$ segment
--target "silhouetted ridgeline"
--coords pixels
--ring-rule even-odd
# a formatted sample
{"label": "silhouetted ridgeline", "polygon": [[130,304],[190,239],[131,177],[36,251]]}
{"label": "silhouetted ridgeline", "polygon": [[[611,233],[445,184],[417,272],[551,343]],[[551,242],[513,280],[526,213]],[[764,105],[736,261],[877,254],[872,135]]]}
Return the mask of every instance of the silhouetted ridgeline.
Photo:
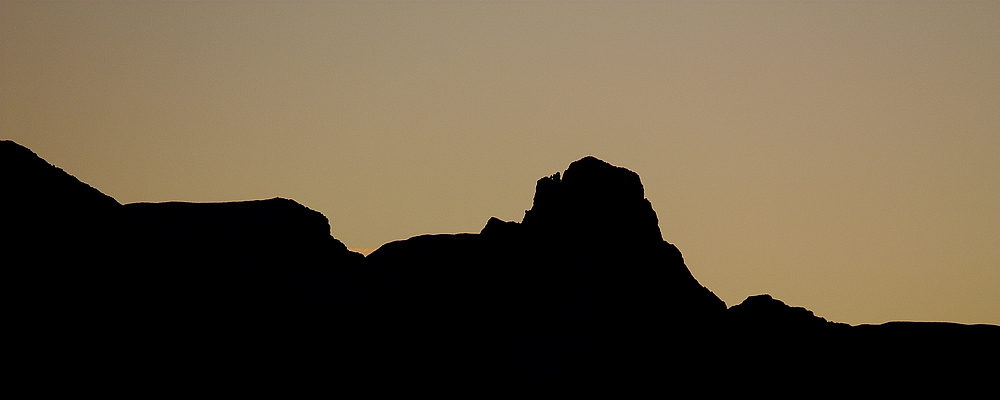
{"label": "silhouetted ridgeline", "polygon": [[326,386],[330,393],[362,388],[371,392],[459,391],[470,387],[473,393],[542,394],[591,394],[596,391],[676,394],[679,387],[712,387],[714,392],[740,392],[771,387],[775,379],[803,382],[836,380],[841,387],[863,388],[907,381],[977,383],[997,370],[979,366],[979,360],[996,360],[1000,326],[909,322],[854,326],[831,322],[762,294],[730,307],[695,279],[676,247],[662,239],[656,216],[637,174],[589,156],[572,163],[566,171],[538,180],[533,204],[520,223],[490,218],[479,234],[424,235],[385,244],[365,258],[332,237],[326,217],[291,200],[281,198],[225,203],[137,203],[122,205],[10,141],[0,142],[4,261],[10,280],[20,342],[35,355],[25,360],[25,371],[84,381],[88,387],[120,387],[122,380],[141,385],[221,384],[224,377],[243,375],[253,378],[240,384],[255,386],[285,375]]}

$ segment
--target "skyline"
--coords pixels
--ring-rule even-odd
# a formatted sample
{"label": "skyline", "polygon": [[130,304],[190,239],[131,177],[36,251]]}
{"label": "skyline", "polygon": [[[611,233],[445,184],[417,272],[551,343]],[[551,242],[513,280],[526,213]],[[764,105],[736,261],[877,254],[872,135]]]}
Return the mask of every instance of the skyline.
{"label": "skyline", "polygon": [[1000,324],[1000,29],[1000,3],[557,3],[233,3],[1,2],[0,13],[0,134],[121,202],[160,201],[229,201],[286,197],[326,215],[333,236],[352,248],[370,248],[424,233],[478,232],[491,216],[518,222],[530,206],[536,179],[566,170],[570,162],[591,155],[639,173],[665,239],[678,246],[694,276],[731,306],[761,292],[834,321],[854,324],[906,320]]}

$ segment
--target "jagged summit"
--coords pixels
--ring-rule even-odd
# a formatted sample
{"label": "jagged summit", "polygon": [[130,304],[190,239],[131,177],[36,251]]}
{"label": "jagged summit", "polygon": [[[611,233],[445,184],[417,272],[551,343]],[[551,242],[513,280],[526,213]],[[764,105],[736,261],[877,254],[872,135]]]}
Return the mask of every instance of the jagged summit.
{"label": "jagged summit", "polygon": [[596,241],[630,245],[661,242],[663,238],[659,229],[657,216],[650,203],[644,196],[644,189],[638,174],[625,168],[614,166],[592,156],[588,156],[572,163],[564,173],[541,178],[537,182],[532,208],[526,211],[522,223],[528,229],[542,235],[555,235],[589,242]]}

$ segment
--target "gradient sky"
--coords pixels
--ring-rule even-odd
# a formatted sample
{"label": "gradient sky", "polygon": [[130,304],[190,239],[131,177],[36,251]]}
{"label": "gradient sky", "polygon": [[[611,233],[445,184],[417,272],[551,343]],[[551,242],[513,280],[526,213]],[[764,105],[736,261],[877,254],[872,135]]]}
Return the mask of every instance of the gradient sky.
{"label": "gradient sky", "polygon": [[0,138],[13,140],[120,201],[220,201],[288,197],[328,216],[334,236],[353,248],[370,248],[423,233],[479,232],[490,216],[519,221],[531,203],[535,181],[588,154],[639,173],[666,240],[678,245],[695,277],[731,305],[763,292],[832,320],[854,324],[906,320],[1000,324],[1000,1],[979,2],[28,2],[1,0],[0,5]]}

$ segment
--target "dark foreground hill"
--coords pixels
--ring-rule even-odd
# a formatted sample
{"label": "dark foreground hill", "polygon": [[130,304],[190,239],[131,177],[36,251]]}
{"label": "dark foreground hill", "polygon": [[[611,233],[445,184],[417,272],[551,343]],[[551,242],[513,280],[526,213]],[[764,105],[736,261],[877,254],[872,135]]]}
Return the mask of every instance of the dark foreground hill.
{"label": "dark foreground hill", "polygon": [[520,223],[491,218],[479,234],[425,235],[386,244],[365,258],[332,237],[326,217],[289,199],[220,203],[138,203],[122,205],[14,143],[0,141],[0,209],[3,213],[3,262],[13,284],[16,343],[30,354],[22,368],[27,374],[104,390],[141,386],[149,390],[207,385],[215,387],[272,388],[286,378],[323,387],[328,394],[364,390],[368,393],[454,392],[481,397],[485,394],[592,395],[596,393],[682,395],[694,390],[722,393],[790,391],[823,382],[853,389],[892,388],[904,383],[978,385],[992,378],[1000,335],[1000,326],[918,322],[854,326],[828,321],[801,307],[790,307],[767,295],[753,296],[731,308],[696,280],[676,247],[662,239],[656,215],[636,173],[589,156],[572,163],[565,172],[538,180],[533,205]]}

